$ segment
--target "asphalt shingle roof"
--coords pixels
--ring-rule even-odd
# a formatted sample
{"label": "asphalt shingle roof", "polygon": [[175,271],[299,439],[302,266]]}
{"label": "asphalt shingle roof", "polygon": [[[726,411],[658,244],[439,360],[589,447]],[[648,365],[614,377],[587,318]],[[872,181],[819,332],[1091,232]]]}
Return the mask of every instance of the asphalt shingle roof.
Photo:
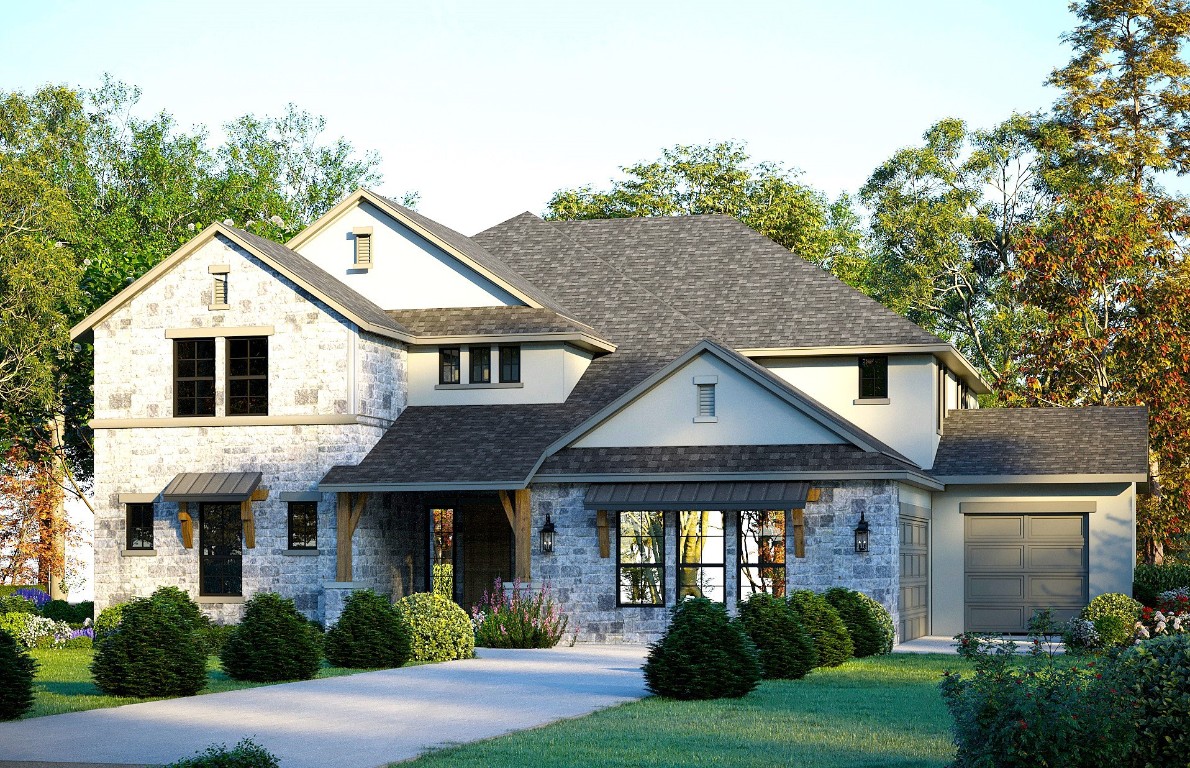
{"label": "asphalt shingle roof", "polygon": [[749,472],[826,472],[849,471],[890,472],[918,471],[910,464],[880,453],[866,452],[854,446],[842,444],[822,444],[818,445],[745,445],[611,448],[566,448],[547,458],[537,473],[545,475],[610,474],[722,473]]}
{"label": "asphalt shingle roof", "polygon": [[931,474],[940,477],[1001,475],[1107,474],[1143,474],[1147,472],[1148,428],[1147,409],[1142,407],[1084,407],[1080,408],[996,408],[950,411],[944,423],[944,431]]}
{"label": "asphalt shingle roof", "polygon": [[387,314],[400,324],[419,336],[511,335],[522,334],[567,333],[583,333],[599,338],[599,334],[594,328],[545,308],[535,308],[523,306],[495,306],[491,307],[387,310]]}

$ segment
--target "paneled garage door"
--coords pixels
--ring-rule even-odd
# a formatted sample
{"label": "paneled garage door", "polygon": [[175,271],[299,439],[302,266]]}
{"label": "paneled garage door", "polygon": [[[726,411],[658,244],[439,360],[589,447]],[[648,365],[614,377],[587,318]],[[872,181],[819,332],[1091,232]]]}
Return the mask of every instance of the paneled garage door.
{"label": "paneled garage door", "polygon": [[1086,604],[1088,587],[1087,518],[1085,514],[973,514],[965,516],[965,627],[967,631],[1017,633],[1026,631],[1028,622],[1035,610],[1051,608],[1058,621],[1068,620]]}
{"label": "paneled garage door", "polygon": [[929,520],[908,516],[900,516],[900,552],[899,641],[903,642],[929,634],[928,544],[929,538]]}

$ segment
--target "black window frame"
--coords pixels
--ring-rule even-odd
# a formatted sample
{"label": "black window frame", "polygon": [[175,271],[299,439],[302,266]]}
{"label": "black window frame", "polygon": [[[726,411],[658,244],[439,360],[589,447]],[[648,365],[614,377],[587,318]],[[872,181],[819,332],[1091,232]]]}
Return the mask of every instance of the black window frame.
{"label": "black window frame", "polygon": [[499,371],[499,383],[521,383],[521,347],[517,345],[500,345],[498,359]]}
{"label": "black window frame", "polygon": [[[788,509],[766,509],[762,510],[739,510],[736,515],[737,543],[737,562],[736,566],[737,588],[737,601],[745,601],[744,590],[744,573],[746,569],[780,569],[781,575],[779,583],[781,588],[780,594],[768,593],[780,597],[786,597],[788,590],[788,540],[792,511]],[[744,541],[745,535],[744,516],[748,514],[781,512],[782,516],[782,530],[780,534],[760,536],[757,537],[777,540],[781,542],[781,561],[767,560],[744,561],[745,551]],[[758,541],[757,556],[761,555]],[[774,578],[773,584],[778,583]]]}
{"label": "black window frame", "polygon": [[[178,418],[189,417],[207,418],[216,416],[216,340],[213,336],[202,338],[186,338],[174,340],[173,416]],[[199,375],[200,366],[209,361],[210,375]],[[209,412],[199,412],[199,402],[209,400]],[[192,384],[193,395],[183,396],[182,391],[185,384]],[[209,387],[209,396],[199,395],[199,390],[205,382]],[[210,351],[209,357],[199,355],[200,347],[208,347]],[[189,407],[184,407],[183,403],[189,403]],[[190,356],[184,357],[189,349]]]}
{"label": "black window frame", "polygon": [[[244,336],[226,337],[226,407],[228,416],[259,416],[268,415],[269,391],[268,383],[269,357],[268,336]],[[264,371],[253,373],[254,363],[263,359]],[[233,354],[233,348],[243,343],[245,355]],[[263,408],[253,408],[253,401],[263,398]],[[247,386],[247,393],[237,393],[237,387],[242,383]],[[246,369],[236,373],[236,368],[242,362]],[[257,354],[261,345],[263,349],[263,355]],[[239,403],[246,403],[246,408],[241,409]],[[263,397],[258,390],[263,386]]]}
{"label": "black window frame", "polygon": [[[858,358],[858,369],[859,395],[858,400],[884,400],[889,399],[888,378],[888,355],[863,355]],[[873,372],[865,372],[865,366],[875,363],[876,367]]]}
{"label": "black window frame", "polygon": [[[318,547],[318,502],[310,500],[303,501],[288,501],[287,506],[287,537],[288,551],[316,551]],[[299,515],[308,518],[302,523],[307,529],[312,525],[312,537],[309,533],[300,540],[304,543],[297,543],[296,531],[301,529],[295,525],[295,520]]]}
{"label": "black window frame", "polygon": [[[683,578],[685,571],[694,569],[700,571],[713,570],[717,569],[721,575],[719,582],[722,596],[717,601],[725,604],[727,597],[726,574],[727,565],[726,556],[726,534],[727,512],[720,510],[680,510],[677,514],[676,524],[677,552],[677,565],[676,598],[679,602],[689,595],[683,592],[685,586]],[[686,561],[685,557],[683,516],[693,514],[709,514],[719,514],[720,535],[701,535],[705,539],[719,538],[719,562],[706,561],[706,546],[702,550],[700,559],[696,561]],[[695,596],[706,596],[704,593]]]}
{"label": "black window frame", "polygon": [[[461,346],[444,346],[439,348],[439,385],[452,385],[461,383]],[[453,371],[453,377],[448,376],[448,371]]]}
{"label": "black window frame", "polygon": [[469,383],[476,384],[489,384],[492,380],[491,346],[468,346],[468,355]]}
{"label": "black window frame", "polygon": [[[615,512],[616,518],[616,580],[615,584],[617,607],[664,607],[666,603],[666,527],[665,512],[656,510],[621,510]],[[656,562],[642,563],[624,563],[623,558],[623,544],[624,516],[629,514],[644,515],[658,515],[660,522],[660,557]],[[654,570],[659,572],[659,602],[633,602],[623,600],[622,575],[625,569],[636,570]]]}
{"label": "black window frame", "polygon": [[[204,502],[199,504],[199,572],[200,596],[219,597],[243,597],[243,563],[244,541],[240,503],[212,503]],[[211,569],[218,566],[229,566],[234,563],[239,575],[210,573]],[[224,554],[216,554],[207,550],[226,546],[232,538],[238,546]],[[215,581],[220,581],[225,588],[214,591],[207,588]],[[215,529],[217,520],[225,526],[221,529]],[[209,542],[211,535],[216,535],[218,542]],[[226,588],[234,584],[234,589]]]}
{"label": "black window frame", "polygon": [[150,551],[154,549],[154,505],[151,501],[147,503],[126,503],[125,508],[126,536],[126,549],[130,551]]}

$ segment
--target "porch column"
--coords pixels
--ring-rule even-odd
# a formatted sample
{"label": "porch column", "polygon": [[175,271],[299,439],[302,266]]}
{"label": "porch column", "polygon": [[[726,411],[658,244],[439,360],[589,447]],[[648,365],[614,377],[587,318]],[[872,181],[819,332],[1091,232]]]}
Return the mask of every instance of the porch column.
{"label": "porch column", "polygon": [[337,559],[336,582],[353,582],[352,551],[352,538],[367,500],[367,493],[354,494],[342,492],[337,494],[336,521],[337,544],[336,549]]}
{"label": "porch column", "polygon": [[531,582],[531,564],[532,546],[531,523],[531,491],[527,488],[513,491],[511,499],[508,491],[499,491],[500,500],[513,531],[514,549],[514,577],[524,583]]}

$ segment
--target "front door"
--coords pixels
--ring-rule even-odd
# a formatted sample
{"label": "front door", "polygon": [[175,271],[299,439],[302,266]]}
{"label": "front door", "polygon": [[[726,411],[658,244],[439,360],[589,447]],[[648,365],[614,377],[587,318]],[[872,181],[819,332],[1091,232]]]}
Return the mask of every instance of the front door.
{"label": "front door", "polygon": [[242,596],[242,523],[239,503],[202,503],[200,509],[200,596]]}
{"label": "front door", "polygon": [[469,500],[449,508],[434,508],[430,510],[431,550],[431,582],[433,590],[450,597],[467,611],[481,602],[485,592],[490,592],[498,582],[510,581],[513,573],[513,539],[511,527],[498,500],[483,500]]}

